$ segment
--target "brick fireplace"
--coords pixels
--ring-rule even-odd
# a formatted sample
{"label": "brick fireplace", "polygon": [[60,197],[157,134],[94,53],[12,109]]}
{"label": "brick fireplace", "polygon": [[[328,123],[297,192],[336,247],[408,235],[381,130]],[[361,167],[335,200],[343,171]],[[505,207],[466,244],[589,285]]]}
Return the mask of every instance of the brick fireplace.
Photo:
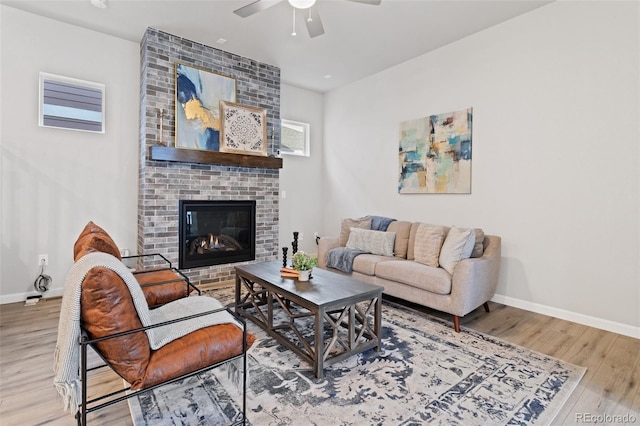
{"label": "brick fireplace", "polygon": [[[140,161],[138,215],[138,253],[160,253],[178,265],[179,237],[178,221],[180,200],[256,200],[255,261],[277,260],[279,235],[279,167],[263,167],[261,161],[238,161],[236,165],[229,165],[229,161],[218,161],[219,155],[199,155],[188,150],[166,162],[164,156],[152,154],[152,149],[158,151],[174,145],[175,78],[174,65],[177,61],[237,78],[237,102],[267,109],[268,156],[275,157],[280,145],[280,68],[226,52],[150,28],[146,31],[141,44],[141,94]],[[212,283],[234,279],[234,263],[186,269],[185,274],[195,283]]]}

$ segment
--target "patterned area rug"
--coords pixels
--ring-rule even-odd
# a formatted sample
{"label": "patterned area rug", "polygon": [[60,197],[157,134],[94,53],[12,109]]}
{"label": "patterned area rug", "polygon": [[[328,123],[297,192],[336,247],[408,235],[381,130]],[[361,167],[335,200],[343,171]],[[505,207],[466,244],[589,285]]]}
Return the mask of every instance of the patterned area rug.
{"label": "patterned area rug", "polygon": [[[544,425],[551,422],[584,375],[585,369],[467,329],[455,334],[451,324],[385,300],[383,304],[383,352],[369,350],[325,369],[325,378],[314,379],[310,366],[250,322],[247,327],[258,337],[248,356],[250,384],[247,394],[247,417],[250,425],[416,425],[423,424],[448,425]],[[129,400],[135,425],[198,425],[231,424],[241,416],[241,396],[237,387],[230,382],[226,369],[218,368],[174,385],[164,386],[145,396]],[[233,288],[225,288],[207,292],[225,304],[233,302]]]}

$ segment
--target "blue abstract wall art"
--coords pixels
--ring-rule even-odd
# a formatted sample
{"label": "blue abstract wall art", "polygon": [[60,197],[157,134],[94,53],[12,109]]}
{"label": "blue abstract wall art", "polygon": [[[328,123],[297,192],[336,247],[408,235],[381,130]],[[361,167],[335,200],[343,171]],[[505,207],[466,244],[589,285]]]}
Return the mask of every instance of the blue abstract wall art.
{"label": "blue abstract wall art", "polygon": [[398,193],[471,193],[472,108],[429,116],[400,123],[399,165],[400,167]]}
{"label": "blue abstract wall art", "polygon": [[176,63],[175,68],[176,87],[175,140],[175,146],[179,148],[186,148],[219,151],[219,146],[221,124],[219,106],[220,100],[236,102],[236,79],[180,63]]}

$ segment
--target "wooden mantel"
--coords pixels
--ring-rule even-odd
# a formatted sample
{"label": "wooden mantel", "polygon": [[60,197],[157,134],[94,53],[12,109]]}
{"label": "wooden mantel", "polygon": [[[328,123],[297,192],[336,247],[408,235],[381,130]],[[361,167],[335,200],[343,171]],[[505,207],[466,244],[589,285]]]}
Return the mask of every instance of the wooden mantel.
{"label": "wooden mantel", "polygon": [[185,149],[161,146],[152,146],[150,152],[150,159],[154,160],[184,162],[204,164],[212,164],[238,166],[243,167],[266,168],[277,169],[282,168],[282,159],[275,157],[268,157],[248,155],[191,149]]}

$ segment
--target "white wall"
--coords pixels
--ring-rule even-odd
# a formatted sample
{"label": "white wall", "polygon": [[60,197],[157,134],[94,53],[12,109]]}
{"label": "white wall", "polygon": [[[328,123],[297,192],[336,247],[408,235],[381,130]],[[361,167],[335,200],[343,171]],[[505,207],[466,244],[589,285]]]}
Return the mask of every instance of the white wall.
{"label": "white wall", "polygon": [[[312,158],[284,157],[280,188],[288,193],[280,206],[281,245],[290,246],[293,230],[304,233],[301,249],[314,253],[313,232],[337,235],[341,217],[374,214],[446,224],[480,226],[503,237],[503,266],[496,300],[620,332],[636,332],[640,324],[640,277],[639,66],[638,4],[634,2],[557,2],[324,96],[290,86],[282,85],[281,117],[311,123]],[[46,272],[54,277],[52,295],[60,292],[72,260],[72,245],[85,222],[92,220],[105,227],[121,247],[135,248],[136,230],[139,89],[139,45],[2,6],[0,10],[0,224],[0,304],[24,299],[38,273],[37,254],[48,253],[50,264]],[[473,183],[471,195],[397,195],[399,122],[470,106],[474,107]],[[100,135],[37,127],[38,72],[42,71],[106,83],[106,134]]]}
{"label": "white wall", "polygon": [[[281,84],[281,118],[310,124],[310,157],[283,155],[283,168],[280,172],[280,246],[289,248],[288,258],[291,258],[293,235],[294,230],[301,233],[303,238],[299,242],[298,249],[310,253],[317,253],[317,247],[312,233],[321,231],[323,206],[322,201],[323,129],[323,95],[293,86]],[[280,250],[279,259],[283,255]]]}
{"label": "white wall", "polygon": [[[27,294],[35,293],[33,283],[39,273],[38,254],[48,254],[49,264],[45,272],[53,277],[52,288],[45,296],[61,294],[65,278],[73,260],[73,243],[86,223],[92,220],[106,229],[120,247],[135,250],[136,237],[139,105],[139,46],[134,43],[34,15],[2,5],[0,9],[1,94],[0,143],[1,191],[0,304],[23,300]],[[40,71],[106,84],[106,134],[97,134],[38,127],[38,83]]]}
{"label": "white wall", "polygon": [[[480,227],[503,238],[503,260],[496,300],[627,334],[640,335],[639,124],[639,7],[637,2],[557,2],[325,95],[325,155],[324,230],[337,235],[341,218],[374,214],[438,224]],[[473,106],[473,162],[471,195],[401,195],[397,194],[399,123],[406,120]]]}

